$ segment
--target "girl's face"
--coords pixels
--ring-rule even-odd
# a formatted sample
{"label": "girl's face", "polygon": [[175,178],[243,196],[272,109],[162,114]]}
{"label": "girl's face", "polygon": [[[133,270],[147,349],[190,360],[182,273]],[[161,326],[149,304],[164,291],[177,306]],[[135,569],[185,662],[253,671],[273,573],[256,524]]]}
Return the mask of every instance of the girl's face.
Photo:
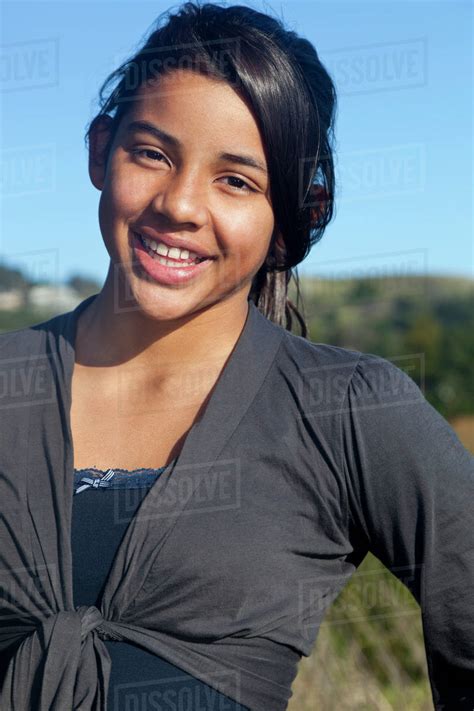
{"label": "girl's face", "polygon": [[[227,299],[238,308],[246,303],[252,280],[267,256],[274,227],[266,159],[258,127],[246,104],[229,85],[185,70],[177,70],[160,78],[159,83],[142,87],[121,120],[105,167],[101,157],[110,127],[110,120],[92,131],[90,143],[90,176],[95,187],[102,191],[99,209],[100,228],[111,262],[107,279],[121,282],[109,286],[125,288],[133,304],[149,315],[161,319],[176,319]],[[181,280],[166,275],[141,252],[136,235],[145,233],[171,240],[184,247],[187,242],[211,257],[187,279]],[[262,167],[246,164],[238,156],[245,156]]]}

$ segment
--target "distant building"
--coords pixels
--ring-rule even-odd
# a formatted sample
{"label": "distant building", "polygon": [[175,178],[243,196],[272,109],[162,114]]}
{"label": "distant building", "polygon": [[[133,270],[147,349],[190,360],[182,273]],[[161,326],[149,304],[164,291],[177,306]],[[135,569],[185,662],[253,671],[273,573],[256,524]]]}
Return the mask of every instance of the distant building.
{"label": "distant building", "polygon": [[28,294],[28,301],[30,306],[41,311],[53,311],[58,313],[74,309],[82,299],[82,298],[75,290],[68,286],[60,284],[58,285],[37,285],[30,288]]}
{"label": "distant building", "polygon": [[0,311],[13,311],[23,308],[27,308],[44,312],[54,312],[59,313],[70,310],[76,307],[84,297],[73,288],[64,284],[54,285],[48,284],[46,285],[35,285],[28,288],[0,290]]}
{"label": "distant building", "polygon": [[0,310],[7,311],[13,311],[20,308],[24,306],[25,300],[25,296],[23,291],[19,289],[13,289],[6,291],[0,291]]}

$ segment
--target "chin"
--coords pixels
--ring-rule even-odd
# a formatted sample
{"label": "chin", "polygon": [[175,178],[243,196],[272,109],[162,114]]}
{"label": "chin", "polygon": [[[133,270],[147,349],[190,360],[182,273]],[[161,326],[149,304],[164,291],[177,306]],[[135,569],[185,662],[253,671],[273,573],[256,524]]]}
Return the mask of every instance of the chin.
{"label": "chin", "polygon": [[198,311],[205,306],[202,302],[190,302],[190,300],[180,298],[180,293],[176,291],[167,295],[162,293],[148,294],[141,293],[135,297],[136,309],[148,318],[161,321],[172,321],[185,318]]}

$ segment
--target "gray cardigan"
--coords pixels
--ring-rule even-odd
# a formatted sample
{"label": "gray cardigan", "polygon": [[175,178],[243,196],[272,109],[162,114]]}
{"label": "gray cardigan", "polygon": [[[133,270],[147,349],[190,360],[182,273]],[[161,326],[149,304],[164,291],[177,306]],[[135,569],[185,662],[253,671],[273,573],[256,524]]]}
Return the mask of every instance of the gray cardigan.
{"label": "gray cardigan", "polygon": [[[120,545],[99,607],[74,607],[70,539],[74,462],[70,424],[71,384],[77,316],[97,295],[93,295],[69,312],[36,325],[0,335],[1,416],[0,479],[0,653],[7,667],[0,696],[0,707],[6,711],[105,710],[111,661],[103,640],[129,640],[158,655],[255,711],[285,711],[300,657],[311,653],[323,615],[370,550],[405,584],[421,607],[430,681],[436,710],[474,708],[474,461],[448,424],[427,401],[414,381],[393,363],[377,356],[308,341],[268,321],[250,300],[246,323],[201,418],[191,427],[177,461],[165,469],[143,500]],[[406,614],[418,609],[409,593],[406,602],[386,609],[386,614]],[[359,582],[368,591],[373,581],[362,576]]]}

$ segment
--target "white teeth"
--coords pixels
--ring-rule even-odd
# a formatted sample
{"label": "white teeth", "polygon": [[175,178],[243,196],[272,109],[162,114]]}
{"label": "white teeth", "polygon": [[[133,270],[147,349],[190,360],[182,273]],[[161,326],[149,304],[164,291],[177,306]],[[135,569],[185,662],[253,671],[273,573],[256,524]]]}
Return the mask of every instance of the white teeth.
{"label": "white teeth", "polygon": [[[190,254],[188,250],[181,250],[178,248],[172,248],[168,250],[168,255],[170,258],[177,259],[182,259],[186,260],[189,259]],[[196,254],[195,257],[191,257],[191,259],[193,259],[198,258]],[[159,248],[164,246],[161,244],[159,244]]]}
{"label": "white teeth", "polygon": [[[199,255],[188,250],[181,250],[178,248],[168,248],[165,244],[142,236],[143,242],[154,252],[163,257],[169,257],[172,259],[179,259],[186,261],[199,259]],[[165,260],[165,261],[169,266],[173,263],[169,260]]]}
{"label": "white teeth", "polygon": [[162,257],[158,255],[152,258],[155,259],[160,263],[169,267],[180,268],[181,265],[177,264],[176,261],[170,260]]}

